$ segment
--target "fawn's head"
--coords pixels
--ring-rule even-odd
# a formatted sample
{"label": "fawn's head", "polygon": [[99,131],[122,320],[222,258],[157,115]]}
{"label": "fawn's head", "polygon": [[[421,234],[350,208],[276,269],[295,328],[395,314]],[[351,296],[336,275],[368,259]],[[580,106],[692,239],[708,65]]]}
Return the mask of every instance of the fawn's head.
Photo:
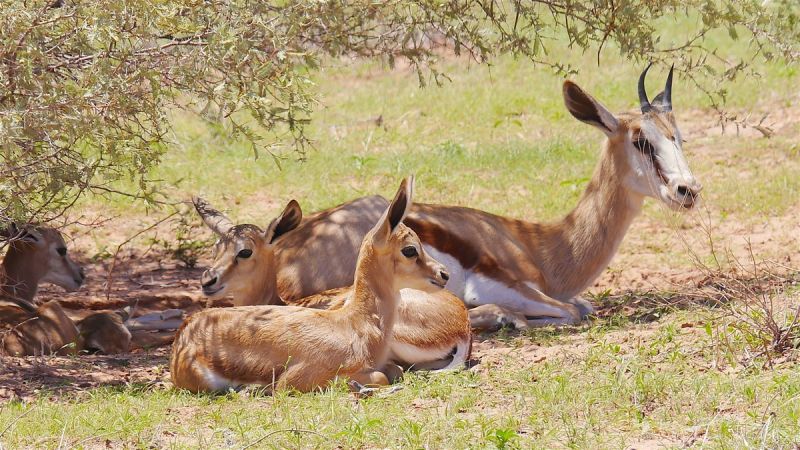
{"label": "fawn's head", "polygon": [[[203,199],[196,197],[192,201],[205,224],[219,237],[214,248],[213,264],[202,275],[202,292],[211,299],[229,296],[239,299],[255,300],[265,298],[278,299],[276,281],[277,273],[274,245],[275,240],[297,227],[302,219],[302,212],[299,205],[295,200],[291,200],[280,215],[271,222],[265,231],[255,225],[247,224],[234,225],[232,221],[219,211],[213,208]],[[257,290],[270,292],[254,292]]]}
{"label": "fawn's head", "polygon": [[414,178],[411,176],[403,180],[395,196],[386,211],[376,225],[366,236],[362,244],[356,271],[356,279],[360,276],[360,272],[369,270],[384,277],[382,282],[389,283],[396,289],[409,288],[431,292],[443,288],[449,278],[446,267],[428,255],[425,251],[418,236],[413,230],[402,223],[412,204]]}
{"label": "fawn's head", "polygon": [[564,81],[563,92],[566,107],[574,117],[603,131],[609,138],[609,150],[616,159],[626,166],[624,178],[619,180],[625,188],[640,195],[657,198],[672,209],[689,210],[696,205],[702,187],[690,170],[682,149],[683,140],[672,110],[672,68],[669,73],[664,90],[650,102],[645,89],[645,80],[649,66],[641,73],[638,84],[639,111],[617,115],[613,114],[604,106],[571,81]]}
{"label": "fawn's head", "polygon": [[70,258],[65,241],[61,233],[54,228],[39,226],[28,226],[20,227],[13,223],[0,232],[8,241],[8,249],[3,264],[10,284],[22,282],[32,285],[22,287],[34,293],[39,282],[48,282],[59,286],[69,291],[74,291],[80,288],[86,278],[83,269]]}

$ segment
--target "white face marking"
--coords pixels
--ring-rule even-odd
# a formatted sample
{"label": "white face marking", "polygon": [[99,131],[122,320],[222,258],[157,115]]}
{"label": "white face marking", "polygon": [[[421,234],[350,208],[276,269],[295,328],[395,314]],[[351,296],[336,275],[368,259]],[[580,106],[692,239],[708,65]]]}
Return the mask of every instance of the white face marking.
{"label": "white face marking", "polygon": [[641,132],[649,144],[666,182],[657,173],[648,155],[634,147],[633,142],[638,136],[631,135],[631,142],[627,147],[632,174],[627,177],[626,183],[630,189],[642,195],[649,196],[660,200],[671,208],[680,209],[684,200],[678,193],[679,185],[688,188],[695,192],[699,192],[700,186],[690,169],[681,147],[682,139],[679,130],[675,129],[675,141],[668,139],[652,122],[643,121],[641,125]]}
{"label": "white face marking", "polygon": [[51,283],[63,288],[68,291],[74,291],[80,288],[82,282],[79,266],[72,261],[68,256],[61,256],[56,249],[63,244],[55,242],[50,244],[47,250],[50,258],[48,262],[48,271],[41,280],[41,282]]}

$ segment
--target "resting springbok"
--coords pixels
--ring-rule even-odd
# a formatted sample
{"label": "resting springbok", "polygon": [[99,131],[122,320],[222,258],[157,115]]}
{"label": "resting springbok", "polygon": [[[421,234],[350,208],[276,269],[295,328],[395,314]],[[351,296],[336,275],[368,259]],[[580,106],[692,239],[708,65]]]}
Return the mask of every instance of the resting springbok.
{"label": "resting springbok", "polygon": [[37,307],[32,303],[40,282],[50,282],[70,291],[78,290],[85,278],[83,271],[67,254],[67,248],[61,233],[52,228],[31,226],[20,228],[13,224],[0,233],[8,240],[8,247],[0,272],[0,330],[0,352],[9,355],[44,355],[54,353],[65,354],[87,349],[126,351],[130,340],[130,334],[126,328],[112,318],[113,313],[96,313],[75,324],[66,314],[57,301],[51,301]]}
{"label": "resting springbok", "polygon": [[[295,200],[290,201],[280,215],[263,232],[258,226],[247,224],[236,225],[221,212],[211,207],[205,200],[195,197],[193,202],[202,219],[219,237],[214,250],[214,260],[211,266],[203,275],[203,291],[211,301],[225,297],[233,298],[234,305],[291,305],[322,309],[340,309],[352,293],[352,287],[336,289],[300,299],[284,301],[278,288],[278,274],[281,270],[279,253],[285,260],[298,261],[297,253],[307,251],[309,247],[323,248],[343,244],[349,250],[349,235],[364,235],[370,230],[361,230],[362,220],[352,217],[346,229],[341,229],[335,236],[317,231],[331,226],[332,218],[358,215],[359,200],[334,208],[326,213],[304,220],[301,208]],[[446,290],[430,293],[409,289],[402,289],[391,344],[390,360],[399,365],[416,369],[452,369],[463,367],[470,355],[472,338],[468,313],[462,301]],[[291,285],[300,287],[301,280],[292,280]],[[368,203],[378,203],[375,199],[367,198]]]}
{"label": "resting springbok", "polygon": [[[280,221],[271,223],[274,245],[274,261],[277,272],[277,286],[280,297],[289,302],[330,289],[352,285],[359,248],[364,237],[374,226],[388,206],[388,201],[380,196],[367,196],[315,214],[303,220],[299,207],[296,216],[286,216]],[[246,248],[232,236],[228,236],[234,225],[228,218],[204,202],[197,202],[196,208],[206,224],[221,238],[216,246],[229,250],[220,253],[214,266],[203,274],[202,283],[204,295],[213,296],[224,288],[236,290],[235,306],[253,304],[269,304],[274,291],[271,286],[261,285],[272,281],[269,277],[264,277],[258,266],[238,263],[248,258],[252,249]],[[258,228],[240,224],[237,229],[240,235],[249,230],[256,235],[262,232]],[[239,275],[237,281],[227,282],[228,272],[234,267]],[[257,291],[271,298],[259,298]]]}
{"label": "resting springbok", "polygon": [[219,391],[246,385],[261,385],[273,389],[291,388],[304,392],[324,387],[337,377],[346,377],[363,385],[388,384],[386,376],[379,371],[387,361],[389,354],[389,338],[394,324],[401,288],[412,288],[429,292],[443,288],[448,276],[444,266],[427,256],[416,234],[402,223],[412,202],[413,177],[402,182],[394,199],[374,227],[363,239],[356,265],[353,293],[341,308],[334,310],[320,310],[291,306],[248,306],[205,310],[190,317],[178,332],[171,357],[171,375],[174,386],[192,391]]}
{"label": "resting springbok", "polygon": [[[493,304],[518,312],[529,318],[528,325],[574,324],[594,311],[590,302],[578,297],[609,264],[632,221],[640,212],[645,197],[655,197],[671,208],[685,212],[695,206],[701,186],[691,172],[681,149],[682,139],[672,111],[672,68],[669,73],[664,91],[649,102],[644,83],[649,66],[640,76],[638,84],[640,111],[615,115],[572,81],[563,82],[563,95],[567,109],[575,118],[600,130],[607,136],[597,167],[577,206],[560,221],[553,223],[535,223],[502,217],[470,208],[422,204],[415,204],[404,223],[417,232],[427,252],[447,266],[451,276],[446,287],[472,307]],[[481,307],[470,311],[471,317],[480,315]]]}

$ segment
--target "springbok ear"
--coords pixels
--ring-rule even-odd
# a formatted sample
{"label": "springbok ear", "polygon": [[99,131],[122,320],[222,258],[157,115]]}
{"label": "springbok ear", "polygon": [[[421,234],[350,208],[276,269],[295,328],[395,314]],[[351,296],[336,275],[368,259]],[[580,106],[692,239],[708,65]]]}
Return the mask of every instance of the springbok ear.
{"label": "springbok ear", "polygon": [[651,105],[659,109],[660,110],[664,110],[665,103],[664,94],[665,96],[664,90],[657,95],[655,96],[651,102]]}
{"label": "springbok ear", "polygon": [[265,232],[266,241],[271,243],[281,236],[296,228],[300,223],[302,219],[302,211],[299,204],[296,200],[291,200],[284,209],[281,215],[272,221]]}
{"label": "springbok ear", "polygon": [[412,175],[402,181],[398,190],[394,198],[381,218],[376,225],[375,230],[375,241],[386,242],[404,219],[410,210],[412,203],[414,184],[414,176]]}
{"label": "springbok ear", "polygon": [[42,242],[44,239],[43,235],[34,227],[28,227],[20,229],[21,234],[20,239],[21,240],[29,242]]}
{"label": "springbok ear", "polygon": [[619,125],[616,117],[606,108],[583,90],[576,84],[568,80],[563,83],[563,95],[566,107],[575,118],[585,123],[595,126],[607,135],[611,135],[617,131]]}
{"label": "springbok ear", "polygon": [[13,240],[19,241],[36,242],[40,241],[43,238],[40,234],[30,227],[20,227],[15,222],[11,222],[5,227],[0,230],[0,236],[10,241]]}
{"label": "springbok ear", "polygon": [[204,199],[195,196],[191,198],[196,210],[201,217],[204,223],[215,233],[221,236],[226,234],[234,225],[234,224],[229,218],[219,211],[210,206],[210,204]]}
{"label": "springbok ear", "polygon": [[19,228],[15,222],[11,222],[4,227],[0,228],[0,237],[4,238],[9,239],[19,236]]}

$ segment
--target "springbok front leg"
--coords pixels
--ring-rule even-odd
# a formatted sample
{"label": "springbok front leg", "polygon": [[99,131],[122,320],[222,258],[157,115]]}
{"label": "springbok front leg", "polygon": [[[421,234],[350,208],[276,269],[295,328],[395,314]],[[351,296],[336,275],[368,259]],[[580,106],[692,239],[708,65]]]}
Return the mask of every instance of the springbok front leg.
{"label": "springbok front leg", "polygon": [[503,270],[497,270],[491,277],[479,273],[469,274],[465,281],[464,298],[465,303],[470,306],[478,306],[490,304],[494,304],[511,311],[519,313],[528,318],[528,326],[569,325],[579,323],[582,318],[581,309],[572,303],[559,301],[541,292],[535,282],[530,281],[518,280]]}
{"label": "springbok front leg", "polygon": [[595,309],[591,302],[580,296],[577,296],[565,301],[567,303],[575,305],[579,310],[582,318],[595,314]]}
{"label": "springbok front leg", "polygon": [[475,330],[495,331],[505,327],[512,327],[518,330],[528,328],[527,318],[523,314],[495,304],[485,304],[468,310],[471,327]]}
{"label": "springbok front leg", "polygon": [[161,330],[176,329],[180,327],[184,320],[184,311],[180,309],[170,309],[163,311],[150,313],[126,320],[125,325],[130,331],[151,330]]}
{"label": "springbok front leg", "polygon": [[387,375],[380,371],[369,369],[356,373],[349,376],[350,379],[355,381],[365,387],[376,387],[390,385]]}

